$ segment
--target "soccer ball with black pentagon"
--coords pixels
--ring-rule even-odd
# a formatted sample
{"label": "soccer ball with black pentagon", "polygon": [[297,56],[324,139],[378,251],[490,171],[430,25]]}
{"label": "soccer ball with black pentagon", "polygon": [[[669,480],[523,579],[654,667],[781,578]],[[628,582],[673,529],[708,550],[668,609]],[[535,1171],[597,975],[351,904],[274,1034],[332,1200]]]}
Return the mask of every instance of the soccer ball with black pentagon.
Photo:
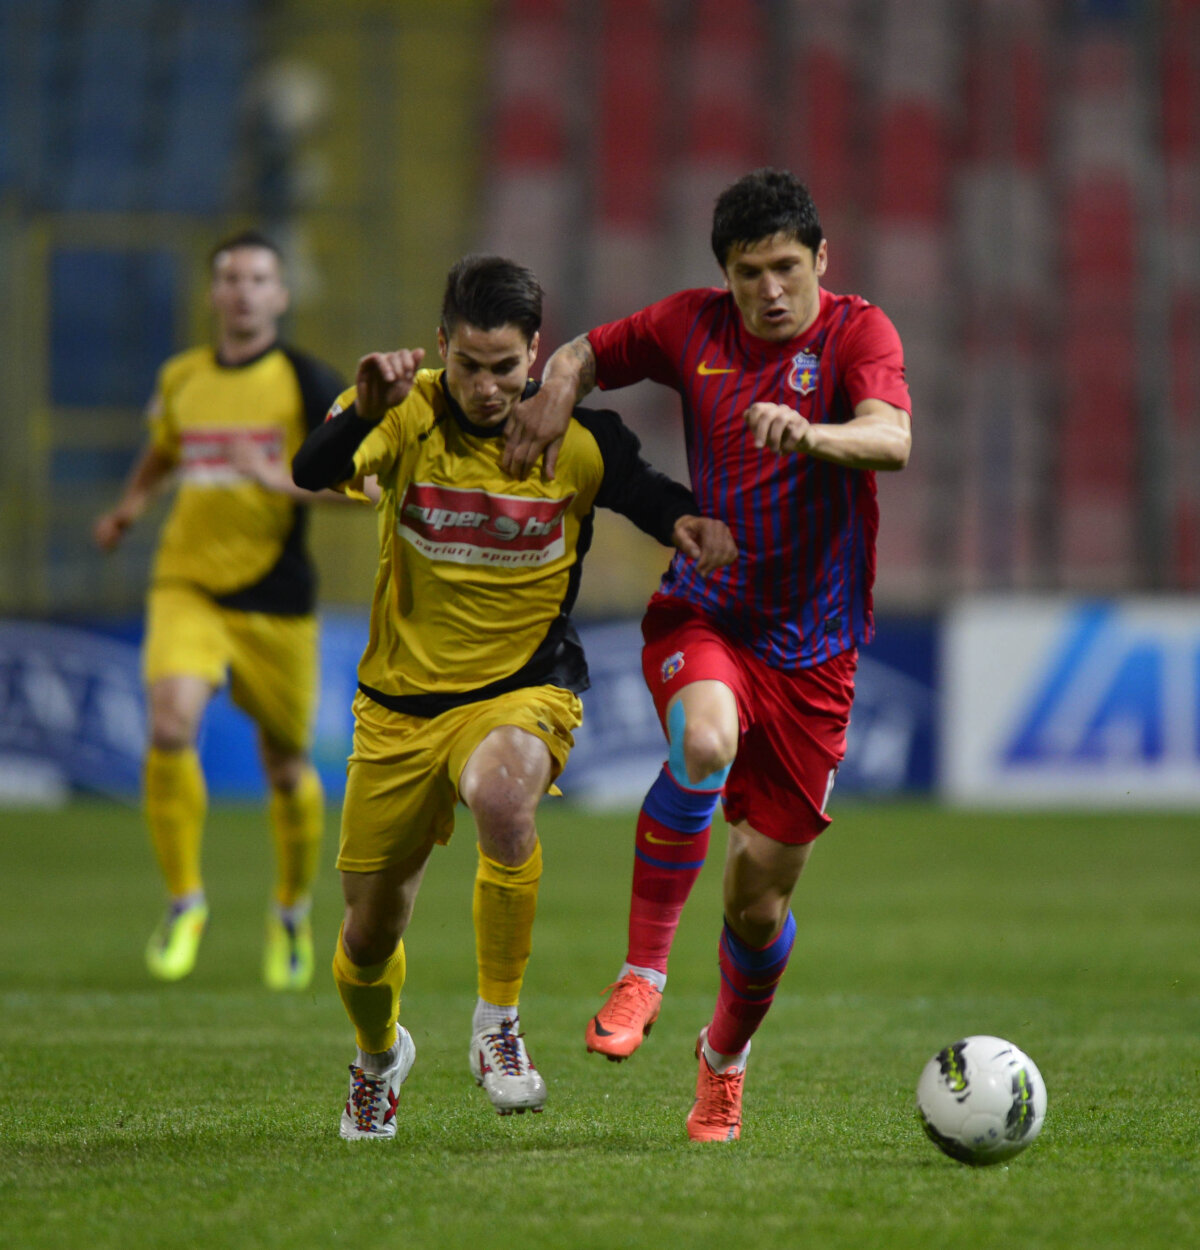
{"label": "soccer ball with black pentagon", "polygon": [[978,1166],[1008,1161],[1029,1146],[1041,1131],[1047,1104],[1046,1089],[1039,1070],[1030,1058],[1010,1042],[990,1035],[970,1036],[942,1049],[926,1064],[918,1082],[916,1098],[918,1116],[927,1135],[945,1154],[963,1163]]}

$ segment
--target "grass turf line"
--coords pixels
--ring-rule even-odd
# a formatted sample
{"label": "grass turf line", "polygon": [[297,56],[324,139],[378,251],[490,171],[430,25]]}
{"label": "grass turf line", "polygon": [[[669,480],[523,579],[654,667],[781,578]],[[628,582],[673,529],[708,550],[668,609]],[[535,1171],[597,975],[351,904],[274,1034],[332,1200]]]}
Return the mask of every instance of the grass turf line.
{"label": "grass turf line", "polygon": [[[429,868],[411,931],[403,1018],[417,1040],[418,1060],[402,1097],[397,1142],[348,1146],[335,1135],[352,1037],[327,971],[338,920],[336,874],[325,872],[315,905],[320,964],[313,991],[292,997],[270,994],[258,985],[261,934],[271,870],[264,816],[255,808],[215,808],[204,855],[213,917],[195,974],[179,986],[150,985],[140,955],[159,908],[159,890],[137,813],[97,804],[0,816],[0,1243],[14,1247],[318,1247],[384,1241],[412,1247],[476,1247],[499,1237],[528,1248],[811,1244],[823,1247],[1173,1247],[1199,1240],[1200,949],[1194,905],[1200,850],[1194,817],[1176,814],[977,815],[918,805],[842,805],[796,893],[797,951],[750,1060],[743,1141],[733,1148],[689,1146],[682,1131],[696,1072],[690,1049],[715,995],[721,835],[682,924],[662,1016],[649,1042],[625,1065],[585,1055],[581,1031],[622,957],[633,816],[594,816],[553,801],[542,808],[546,869],[522,1016],[532,1054],[550,1084],[545,1115],[497,1118],[466,1072],[474,978],[470,904],[474,859],[469,817]],[[1050,1090],[1043,1137],[1007,1168],[971,1171],[942,1158],[922,1136],[911,1109],[915,1080],[929,1053],[969,1031],[1006,1035],[1036,1058]]]}

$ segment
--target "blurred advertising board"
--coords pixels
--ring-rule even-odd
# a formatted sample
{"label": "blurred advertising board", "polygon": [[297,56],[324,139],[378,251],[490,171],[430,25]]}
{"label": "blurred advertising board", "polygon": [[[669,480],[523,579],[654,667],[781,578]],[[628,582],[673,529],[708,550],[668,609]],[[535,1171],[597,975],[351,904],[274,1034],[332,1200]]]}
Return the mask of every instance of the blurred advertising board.
{"label": "blurred advertising board", "polygon": [[1200,805],[1200,601],[1185,598],[1063,602],[1036,598],[978,597],[956,604],[943,624],[939,772],[942,794],[953,802],[1000,806],[1078,806],[1173,807]]}
{"label": "blurred advertising board", "polygon": [[[140,621],[114,626],[79,627],[32,622],[0,622],[0,802],[60,802],[75,790],[137,802],[146,736],[144,701],[140,677]],[[932,788],[936,700],[932,688],[935,628],[931,621],[880,623],[878,639],[861,655],[847,759],[840,770],[835,794],[883,794]],[[584,694],[585,720],[561,785],[568,798],[595,806],[636,806],[666,758],[664,740],[640,672],[641,633],[636,620],[579,626],[592,673],[592,689]],[[321,615],[320,699],[314,738],[314,759],[330,799],[342,796],[352,731],[351,703],[356,689],[356,668],[368,634],[364,614],[327,612]],[[221,690],[208,706],[201,733],[199,754],[213,799],[252,799],[262,794],[263,782],[254,727]]]}

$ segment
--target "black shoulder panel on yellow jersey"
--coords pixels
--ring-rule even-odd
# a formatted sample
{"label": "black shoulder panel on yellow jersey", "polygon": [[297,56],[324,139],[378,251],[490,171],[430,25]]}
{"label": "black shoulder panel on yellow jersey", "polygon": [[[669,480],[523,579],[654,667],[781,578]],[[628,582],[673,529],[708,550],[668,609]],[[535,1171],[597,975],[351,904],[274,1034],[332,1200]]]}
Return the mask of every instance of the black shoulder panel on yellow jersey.
{"label": "black shoulder panel on yellow jersey", "polygon": [[336,370],[311,355],[287,346],[282,346],[283,351],[292,367],[301,392],[306,430],[311,431],[320,425],[333,402],[345,388],[345,383]]}
{"label": "black shoulder panel on yellow jersey", "polygon": [[650,466],[640,455],[640,442],[614,411],[576,408],[573,415],[594,437],[604,462],[604,478],[595,500],[596,505],[609,508],[627,517],[640,529],[670,547],[675,524],[681,516],[698,514],[698,505],[691,490]]}
{"label": "black shoulder panel on yellow jersey", "polygon": [[[217,602],[230,609],[287,616],[309,615],[315,610],[316,577],[307,549],[307,507],[294,503],[292,526],[277,560],[268,572],[254,584],[218,597]],[[281,348],[293,369],[302,398],[302,414],[306,430],[311,430],[321,424],[328,409],[345,387],[334,369],[306,353],[285,346]]]}
{"label": "black shoulder panel on yellow jersey", "polygon": [[314,613],[316,597],[316,576],[307,551],[307,508],[301,504],[294,507],[293,524],[278,560],[266,574],[253,585],[216,597],[216,602],[227,608],[240,611],[265,613],[283,616],[302,616]]}
{"label": "black shoulder panel on yellow jersey", "polygon": [[516,690],[551,684],[578,694],[589,688],[590,684],[582,645],[574,626],[567,615],[561,613],[552,624],[545,638],[530,658],[520,669],[506,677],[470,691],[440,692],[409,696],[389,695],[359,681],[359,690],[375,702],[395,712],[426,718],[432,718],[454,708],[493,698]]}

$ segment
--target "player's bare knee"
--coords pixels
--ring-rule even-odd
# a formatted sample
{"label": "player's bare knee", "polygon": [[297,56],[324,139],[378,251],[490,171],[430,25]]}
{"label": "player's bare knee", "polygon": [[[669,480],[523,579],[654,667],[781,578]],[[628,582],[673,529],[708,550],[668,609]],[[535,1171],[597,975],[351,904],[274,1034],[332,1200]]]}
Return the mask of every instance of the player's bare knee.
{"label": "player's bare knee", "polygon": [[788,900],[773,895],[743,902],[736,902],[726,907],[726,920],[739,938],[749,946],[759,948],[768,945],[782,931],[788,912]]}
{"label": "player's bare knee", "polygon": [[306,756],[300,755],[280,755],[263,750],[263,764],[268,783],[272,789],[289,795],[294,793],[299,786],[307,768]]}
{"label": "player's bare knee", "polygon": [[736,741],[729,741],[718,727],[701,723],[694,726],[690,724],[685,729],[683,749],[685,766],[690,784],[696,784],[725,769],[732,763],[736,749]]}
{"label": "player's bare knee", "polygon": [[490,794],[485,799],[470,806],[475,820],[481,849],[488,858],[505,865],[516,866],[525,862],[532,853],[536,838],[534,814],[536,803],[531,806],[525,802],[505,802],[502,795]]}
{"label": "player's bare knee", "polygon": [[394,915],[380,915],[366,914],[353,910],[347,910],[343,923],[342,942],[347,955],[353,964],[359,967],[367,967],[385,962],[394,953],[403,933],[399,917]]}
{"label": "player's bare knee", "polygon": [[532,830],[537,806],[541,796],[541,789],[533,785],[532,779],[503,771],[491,775],[485,783],[473,786],[463,798],[474,819],[482,837],[503,841],[519,838]]}
{"label": "player's bare knee", "polygon": [[195,729],[189,717],[170,708],[155,708],[150,725],[150,741],[154,749],[167,752],[175,752],[184,750],[192,746],[195,740]]}

